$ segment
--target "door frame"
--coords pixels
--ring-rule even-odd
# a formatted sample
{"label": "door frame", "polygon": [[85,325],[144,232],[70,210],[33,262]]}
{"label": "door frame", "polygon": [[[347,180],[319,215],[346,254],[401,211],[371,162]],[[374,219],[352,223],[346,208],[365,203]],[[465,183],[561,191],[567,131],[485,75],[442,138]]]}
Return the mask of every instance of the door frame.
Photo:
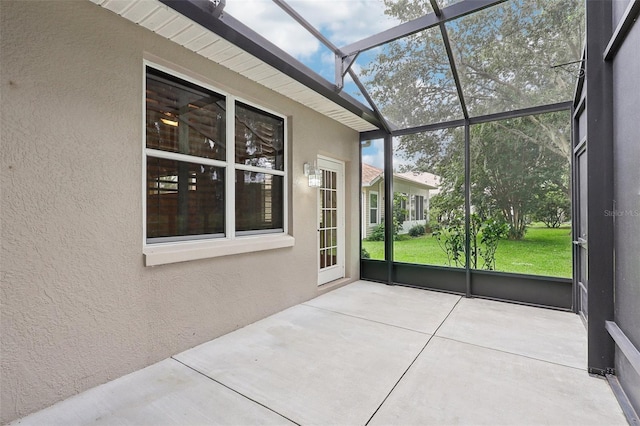
{"label": "door frame", "polygon": [[[572,201],[574,207],[572,220],[573,224],[572,238],[574,262],[573,270],[574,292],[574,309],[579,315],[586,327],[588,320],[588,305],[585,306],[588,300],[588,248],[587,242],[588,238],[584,238],[588,235],[588,218],[587,214],[588,204],[588,199],[583,201],[581,192],[586,195],[587,182],[583,179],[588,174],[582,173],[582,168],[587,166],[587,145],[585,136],[577,145],[574,149],[573,156],[573,170]],[[583,270],[587,276],[583,276]]]}
{"label": "door frame", "polygon": [[345,228],[346,224],[345,185],[345,162],[328,156],[318,155],[317,160],[318,169],[322,170],[324,164],[325,170],[329,170],[336,171],[338,179],[336,186],[337,194],[337,243],[337,264],[329,268],[321,269],[319,252],[320,248],[320,224],[321,204],[320,199],[321,187],[316,190],[317,203],[316,204],[316,221],[315,225],[317,230],[316,237],[316,253],[318,277],[318,285],[322,285],[345,277],[346,265],[346,233]]}

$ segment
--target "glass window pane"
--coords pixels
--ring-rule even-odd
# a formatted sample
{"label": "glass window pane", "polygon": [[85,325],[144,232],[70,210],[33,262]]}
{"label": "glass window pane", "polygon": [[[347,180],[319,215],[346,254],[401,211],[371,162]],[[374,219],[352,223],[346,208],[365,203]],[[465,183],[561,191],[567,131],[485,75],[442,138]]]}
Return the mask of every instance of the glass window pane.
{"label": "glass window pane", "polygon": [[362,253],[363,258],[385,260],[383,217],[384,219],[384,205],[383,201],[384,187],[384,139],[361,142],[361,160],[362,176],[361,197],[363,204],[361,210],[362,214],[361,221]]}
{"label": "glass window pane", "polygon": [[503,3],[447,23],[446,28],[450,39],[455,61],[460,76],[465,101],[472,116],[476,116],[571,100],[579,67],[579,63],[553,68],[555,66],[580,60],[584,38],[584,0],[517,0]]}
{"label": "glass window pane", "polygon": [[394,239],[394,260],[399,262],[456,267],[465,267],[464,175],[464,128],[453,128],[441,130],[414,134],[394,138],[394,171],[394,218],[398,235]]}
{"label": "glass window pane", "polygon": [[567,110],[554,113],[544,114],[475,125],[471,127],[471,175],[472,231],[470,236],[471,250],[470,262],[472,268],[548,276],[571,277],[572,269],[570,178],[570,115]]}
{"label": "glass window pane", "polygon": [[224,214],[225,210],[224,199],[224,169],[222,168],[156,158],[147,157],[147,238],[172,237],[179,236],[206,235],[224,236]]}
{"label": "glass window pane", "polygon": [[284,120],[250,106],[236,102],[235,157],[235,163],[269,169],[284,170]]}
{"label": "glass window pane", "polygon": [[369,224],[374,225],[379,224],[382,218],[380,212],[378,201],[378,193],[370,192],[369,195]]}
{"label": "glass window pane", "polygon": [[284,226],[283,203],[284,180],[282,176],[247,171],[236,170],[236,197],[235,201],[236,225],[236,231],[254,231],[265,230],[282,231]]}
{"label": "glass window pane", "polygon": [[225,97],[182,80],[171,77],[159,71],[148,68],[146,86],[146,147],[155,149],[221,160],[225,160],[225,108]]}
{"label": "glass window pane", "polygon": [[435,27],[389,43],[360,56],[356,63],[360,69],[359,77],[387,121],[399,128],[407,128],[464,118],[455,84],[439,27]]}

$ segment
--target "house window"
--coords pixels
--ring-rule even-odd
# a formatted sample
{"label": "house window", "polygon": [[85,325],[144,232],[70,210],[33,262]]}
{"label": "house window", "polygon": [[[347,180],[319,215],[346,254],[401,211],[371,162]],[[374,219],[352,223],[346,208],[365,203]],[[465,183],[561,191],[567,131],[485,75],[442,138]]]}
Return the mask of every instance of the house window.
{"label": "house window", "polygon": [[415,220],[424,220],[424,196],[417,196],[416,194],[415,199],[415,205],[414,216]]}
{"label": "house window", "polygon": [[168,74],[151,67],[146,68],[146,133],[145,137],[146,173],[146,244],[207,239],[230,240],[246,235],[284,232],[285,212],[285,119],[193,83]]}
{"label": "house window", "polygon": [[248,105],[238,102],[235,106],[235,135],[236,203],[235,207],[236,217],[236,233],[240,234],[278,230],[283,231],[284,147],[284,120]]}
{"label": "house window", "polygon": [[378,222],[378,194],[379,193],[371,191],[369,195],[369,208],[370,224],[377,224]]}

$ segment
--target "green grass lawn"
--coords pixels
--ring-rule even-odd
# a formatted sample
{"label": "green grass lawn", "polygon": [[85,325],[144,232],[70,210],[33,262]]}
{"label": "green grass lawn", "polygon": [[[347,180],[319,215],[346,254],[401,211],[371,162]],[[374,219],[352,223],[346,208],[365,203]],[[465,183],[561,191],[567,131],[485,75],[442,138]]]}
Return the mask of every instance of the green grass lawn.
{"label": "green grass lawn", "polygon": [[[519,241],[509,240],[501,240],[496,251],[496,271],[571,278],[572,274],[572,259],[571,230],[569,226],[553,229],[547,228],[542,225],[536,224],[528,228],[525,238]],[[440,248],[436,239],[430,234],[420,237],[394,241],[394,261],[421,264],[448,266],[447,257],[444,251]],[[384,242],[363,241],[362,245],[370,254],[372,259],[384,259]]]}

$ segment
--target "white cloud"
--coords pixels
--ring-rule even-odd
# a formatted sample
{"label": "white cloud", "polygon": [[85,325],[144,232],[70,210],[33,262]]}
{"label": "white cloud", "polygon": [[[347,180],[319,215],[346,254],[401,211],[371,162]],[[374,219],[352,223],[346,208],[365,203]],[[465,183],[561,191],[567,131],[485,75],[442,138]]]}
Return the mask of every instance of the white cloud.
{"label": "white cloud", "polygon": [[[397,25],[398,21],[385,15],[383,0],[289,0],[288,4],[338,47],[348,44]],[[225,11],[287,52],[299,59],[308,58],[319,52],[320,42],[270,0],[227,0]]]}
{"label": "white cloud", "polygon": [[312,35],[270,0],[227,0],[224,12],[229,14],[286,52],[299,59],[313,56],[320,49],[320,42]]}
{"label": "white cloud", "polygon": [[289,0],[289,4],[302,16],[318,29],[324,32],[333,43],[339,46],[350,43],[382,31],[398,24],[398,21],[389,17],[384,14],[384,5],[382,0]]}
{"label": "white cloud", "polygon": [[378,168],[383,169],[384,165],[384,158],[382,153],[375,153],[377,154],[369,155],[363,155],[362,158],[362,162]]}

